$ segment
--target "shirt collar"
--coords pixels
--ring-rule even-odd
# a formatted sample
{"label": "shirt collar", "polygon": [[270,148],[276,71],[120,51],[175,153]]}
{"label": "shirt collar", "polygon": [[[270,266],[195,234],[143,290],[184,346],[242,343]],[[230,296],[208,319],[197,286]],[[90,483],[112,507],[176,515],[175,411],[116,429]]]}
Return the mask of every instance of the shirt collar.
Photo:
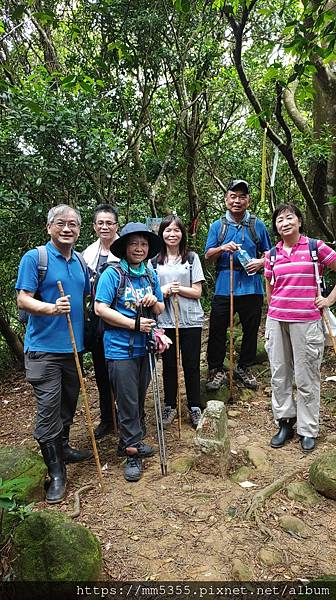
{"label": "shirt collar", "polygon": [[[55,245],[50,241],[48,241],[46,245],[49,251],[56,256],[60,256],[64,258],[65,258],[63,255]],[[74,251],[72,247],[71,252],[71,256],[70,260],[72,260],[74,257]]]}
{"label": "shirt collar", "polygon": [[238,226],[243,225],[247,225],[249,221],[250,217],[250,213],[247,209],[245,212],[243,218],[240,222],[241,223],[236,223],[236,222],[233,218],[229,210],[226,210],[226,215],[225,215],[228,222],[238,227]]}
{"label": "shirt collar", "polygon": [[[297,247],[295,246],[303,245],[307,244],[308,240],[308,239],[306,236],[300,235],[300,237],[296,244],[294,244],[293,248]],[[280,250],[283,248],[283,240],[281,240],[276,244],[276,248]]]}

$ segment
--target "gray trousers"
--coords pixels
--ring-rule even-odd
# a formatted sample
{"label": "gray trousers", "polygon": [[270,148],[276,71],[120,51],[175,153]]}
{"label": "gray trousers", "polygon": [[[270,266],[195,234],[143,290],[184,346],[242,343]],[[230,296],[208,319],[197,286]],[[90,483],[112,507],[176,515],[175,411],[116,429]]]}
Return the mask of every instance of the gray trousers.
{"label": "gray trousers", "polygon": [[[302,436],[317,437],[319,430],[320,384],[320,369],[324,347],[324,339],[321,321],[293,322],[285,322],[267,318],[265,334],[266,341],[265,345],[269,358],[271,370],[272,400],[272,409],[275,420],[297,417],[297,433]],[[297,387],[296,398],[293,397],[293,382],[294,378]]]}
{"label": "gray trousers", "polygon": [[33,387],[37,403],[36,424],[34,434],[35,439],[41,442],[47,441],[56,437],[62,432],[63,426],[68,426],[72,424],[76,408],[80,386],[75,360],[73,354],[57,354],[37,352],[26,352],[25,357],[26,379]]}
{"label": "gray trousers", "polygon": [[119,360],[107,360],[107,366],[110,380],[116,395],[118,403],[118,414],[120,438],[121,446],[124,448],[135,445],[143,439],[143,431],[141,422],[145,417],[144,409],[145,399],[148,386],[150,382],[150,375],[148,354],[145,356],[131,359]]}

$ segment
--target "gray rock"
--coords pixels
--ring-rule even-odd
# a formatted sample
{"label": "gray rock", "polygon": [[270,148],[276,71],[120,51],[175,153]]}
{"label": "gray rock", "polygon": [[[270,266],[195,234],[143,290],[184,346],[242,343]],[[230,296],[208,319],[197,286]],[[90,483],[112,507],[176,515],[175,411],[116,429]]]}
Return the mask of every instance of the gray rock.
{"label": "gray rock", "polygon": [[232,565],[232,576],[233,580],[244,581],[250,581],[255,579],[253,572],[250,566],[244,563],[239,559],[234,559]]}
{"label": "gray rock", "polygon": [[309,475],[310,482],[316,490],[328,498],[336,500],[336,449],[320,455],[310,466]]}
{"label": "gray rock", "polygon": [[302,503],[310,505],[315,505],[321,502],[321,497],[316,491],[308,482],[304,481],[295,481],[288,484],[287,489],[287,494],[289,498]]}
{"label": "gray rock", "polygon": [[300,519],[294,516],[289,515],[285,515],[281,517],[280,516],[279,523],[280,527],[286,531],[290,533],[301,534],[305,533],[306,527],[304,522]]}
{"label": "gray rock", "polygon": [[100,576],[102,565],[102,556],[100,543],[94,534],[90,530],[61,513],[46,510],[33,513],[28,517],[16,528],[13,538],[13,551],[15,557],[12,564],[15,576],[19,581],[96,581]]}
{"label": "gray rock", "polygon": [[276,565],[284,562],[285,560],[284,555],[278,550],[270,548],[264,547],[260,549],[259,553],[259,557],[260,559],[265,565],[270,566]]}
{"label": "gray rock", "polygon": [[195,443],[197,451],[196,462],[196,468],[202,472],[211,473],[224,477],[226,475],[230,458],[230,444],[228,430],[226,410],[224,404],[218,401],[209,401],[207,407],[203,413],[202,418],[196,431]]}
{"label": "gray rock", "polygon": [[253,446],[249,446],[244,449],[244,453],[252,464],[258,469],[261,470],[265,468],[268,464],[267,456],[264,450],[258,447]]}

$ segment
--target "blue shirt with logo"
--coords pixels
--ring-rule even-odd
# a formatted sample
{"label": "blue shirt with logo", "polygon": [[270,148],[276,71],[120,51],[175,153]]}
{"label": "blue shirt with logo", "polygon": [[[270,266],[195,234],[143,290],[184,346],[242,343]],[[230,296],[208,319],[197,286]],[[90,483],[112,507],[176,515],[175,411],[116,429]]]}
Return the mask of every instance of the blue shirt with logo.
{"label": "blue shirt with logo", "polygon": [[[104,336],[104,350],[106,359],[117,360],[122,360],[144,356],[147,352],[146,346],[147,340],[146,334],[114,326],[110,329],[105,329]],[[125,279],[125,289],[123,294],[117,298],[116,310],[125,316],[134,319],[136,318],[137,305],[147,293],[152,293],[156,296],[158,301],[162,303],[163,299],[157,274],[152,269],[153,289],[148,276],[140,276],[127,275]],[[112,305],[118,292],[121,279],[117,270],[112,267],[107,267],[100,277],[98,282],[95,299],[110,306]],[[129,352],[131,336],[134,337],[134,342],[133,351],[130,356]]]}
{"label": "blue shirt with logo", "polygon": [[[211,248],[216,248],[225,243],[233,241],[247,251],[251,258],[257,258],[257,248],[251,236],[248,224],[250,216],[250,212],[246,211],[242,221],[238,224],[232,218],[230,211],[226,211],[226,218],[228,222],[226,234],[224,242],[218,239],[222,228],[221,218],[214,222],[210,227],[205,247],[205,253]],[[263,295],[264,291],[261,276],[257,274],[249,276],[240,264],[236,252],[233,253],[234,261],[234,295],[247,295],[258,294]],[[215,295],[219,295],[230,296],[230,272],[229,268],[230,252],[223,252],[219,257],[217,264],[218,270],[215,288]],[[256,218],[255,225],[255,230],[260,242],[260,250],[264,252],[270,249],[272,245],[270,238],[264,223],[260,220]]]}
{"label": "blue shirt with logo", "polygon": [[[84,271],[78,257],[72,252],[71,260],[66,259],[52,242],[48,242],[46,246],[48,257],[48,264],[45,278],[39,283],[38,270],[38,252],[36,248],[29,251],[22,257],[19,267],[15,289],[34,293],[38,291],[39,299],[48,303],[55,303],[60,294],[57,285],[57,281],[61,281],[65,294],[70,295],[71,311],[70,315],[78,352],[84,350],[84,296],[90,293],[90,285],[88,273]],[[30,314],[28,321],[24,344],[24,352],[31,351],[54,353],[69,353],[73,352],[66,315],[51,316]]]}

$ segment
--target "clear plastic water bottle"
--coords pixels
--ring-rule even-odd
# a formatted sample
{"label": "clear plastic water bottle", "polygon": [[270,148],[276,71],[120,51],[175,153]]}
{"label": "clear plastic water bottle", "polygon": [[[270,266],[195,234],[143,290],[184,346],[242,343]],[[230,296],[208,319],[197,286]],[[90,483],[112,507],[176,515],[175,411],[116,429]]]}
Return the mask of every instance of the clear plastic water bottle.
{"label": "clear plastic water bottle", "polygon": [[255,274],[251,273],[250,273],[246,270],[246,266],[251,262],[252,258],[248,253],[247,251],[241,248],[237,251],[237,257],[239,261],[247,273],[247,275],[251,276]]}

